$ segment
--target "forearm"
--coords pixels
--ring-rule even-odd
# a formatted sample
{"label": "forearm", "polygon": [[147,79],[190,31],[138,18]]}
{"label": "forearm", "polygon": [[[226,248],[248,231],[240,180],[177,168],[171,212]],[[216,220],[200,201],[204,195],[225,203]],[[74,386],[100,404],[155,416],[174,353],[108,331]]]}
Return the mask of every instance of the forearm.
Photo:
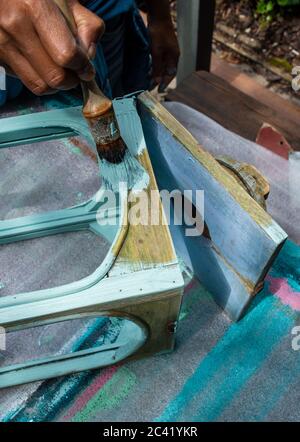
{"label": "forearm", "polygon": [[151,21],[151,19],[166,21],[167,20],[171,20],[171,15],[170,4],[169,0],[145,0],[146,6],[147,4],[148,13],[148,17]]}
{"label": "forearm", "polygon": [[148,10],[148,28],[151,40],[152,66],[152,75],[153,85],[159,85],[158,91],[163,92],[168,84],[170,83],[176,74],[178,61],[180,53],[177,39],[172,21],[170,4],[170,0],[144,0]]}

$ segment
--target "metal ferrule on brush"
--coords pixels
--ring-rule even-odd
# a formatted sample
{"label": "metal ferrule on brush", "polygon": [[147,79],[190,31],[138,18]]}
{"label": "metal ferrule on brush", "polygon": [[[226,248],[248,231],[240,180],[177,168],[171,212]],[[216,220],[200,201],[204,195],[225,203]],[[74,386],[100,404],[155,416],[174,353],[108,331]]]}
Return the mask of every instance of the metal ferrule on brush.
{"label": "metal ferrule on brush", "polygon": [[91,130],[93,136],[97,146],[110,144],[120,138],[120,133],[114,114],[111,112],[110,114],[106,114],[97,118],[92,119],[88,119]]}

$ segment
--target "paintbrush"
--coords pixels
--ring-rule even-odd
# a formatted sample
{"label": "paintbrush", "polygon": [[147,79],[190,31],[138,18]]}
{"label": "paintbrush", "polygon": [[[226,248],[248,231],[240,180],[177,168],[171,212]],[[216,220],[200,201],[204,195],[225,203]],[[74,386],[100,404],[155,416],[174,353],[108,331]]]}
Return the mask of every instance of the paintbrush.
{"label": "paintbrush", "polygon": [[[84,102],[83,109],[83,114],[89,125],[96,144],[99,157],[111,163],[120,163],[124,158],[126,150],[126,146],[121,137],[119,128],[113,108],[112,101],[102,93],[95,80],[87,82],[81,81]],[[63,14],[70,29],[75,37],[77,37],[77,27],[72,13],[66,0],[55,0],[55,2]]]}

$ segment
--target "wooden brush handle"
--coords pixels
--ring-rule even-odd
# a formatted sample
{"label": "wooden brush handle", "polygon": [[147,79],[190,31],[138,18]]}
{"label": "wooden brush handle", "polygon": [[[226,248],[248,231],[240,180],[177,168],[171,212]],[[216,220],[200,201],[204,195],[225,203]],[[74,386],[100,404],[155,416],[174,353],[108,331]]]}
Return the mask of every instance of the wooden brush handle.
{"label": "wooden brush handle", "polygon": [[[95,80],[88,81],[90,82],[81,81],[82,88],[84,101],[83,109],[83,113],[86,118],[96,118],[108,112],[112,107],[112,103],[110,99],[105,96],[98,86]],[[67,0],[55,0],[56,5],[57,5],[65,18],[68,25],[74,36],[77,37],[77,26]]]}

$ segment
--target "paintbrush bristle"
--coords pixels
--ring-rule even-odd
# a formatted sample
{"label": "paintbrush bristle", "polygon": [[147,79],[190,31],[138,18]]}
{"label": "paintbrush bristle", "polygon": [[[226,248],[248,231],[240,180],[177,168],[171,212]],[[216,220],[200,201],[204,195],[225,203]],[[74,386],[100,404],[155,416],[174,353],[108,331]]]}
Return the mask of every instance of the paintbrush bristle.
{"label": "paintbrush bristle", "polygon": [[113,110],[96,118],[88,118],[87,120],[89,123],[91,130],[97,149],[99,155],[101,159],[104,159],[112,163],[120,163],[123,159],[127,148],[124,142],[121,137],[118,125]]}
{"label": "paintbrush bristle", "polygon": [[100,159],[104,159],[109,162],[111,163],[118,164],[122,162],[124,158],[126,151],[126,146],[121,137],[118,138],[118,139],[111,142],[112,143],[104,144],[97,144],[97,149]]}

